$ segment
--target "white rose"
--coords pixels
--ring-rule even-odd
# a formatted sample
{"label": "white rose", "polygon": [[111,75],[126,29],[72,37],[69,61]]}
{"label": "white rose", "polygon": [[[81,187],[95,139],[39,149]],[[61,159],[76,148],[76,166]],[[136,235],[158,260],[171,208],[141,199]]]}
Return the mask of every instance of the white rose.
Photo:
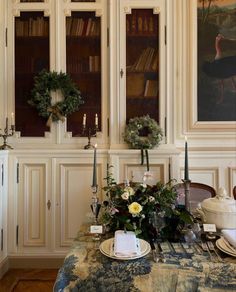
{"label": "white rose", "polygon": [[129,193],[128,192],[124,192],[121,196],[123,200],[128,200],[129,198]]}
{"label": "white rose", "polygon": [[124,192],[127,192],[129,195],[130,196],[134,195],[134,189],[132,187],[128,186],[126,188],[125,186]]}

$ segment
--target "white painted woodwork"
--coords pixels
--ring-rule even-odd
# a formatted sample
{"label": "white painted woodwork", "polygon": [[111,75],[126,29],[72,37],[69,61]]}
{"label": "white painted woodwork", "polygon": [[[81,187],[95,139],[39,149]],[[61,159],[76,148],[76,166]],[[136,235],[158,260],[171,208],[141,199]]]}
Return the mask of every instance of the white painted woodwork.
{"label": "white painted woodwork", "polygon": [[[145,164],[141,165],[141,150],[120,150],[118,151],[112,150],[109,151],[110,157],[110,165],[113,165],[112,171],[115,178],[117,182],[123,182],[125,179],[142,182],[144,173],[147,171],[146,161],[146,157],[144,157],[144,163]],[[179,180],[179,174],[177,170],[179,167],[178,163],[179,151],[173,148],[165,149],[165,147],[160,146],[160,149],[156,150],[148,150],[149,158],[150,172],[152,176],[150,178],[149,184],[153,184],[158,181],[162,181],[164,183],[168,182],[171,179]]]}
{"label": "white painted woodwork", "polygon": [[18,249],[20,251],[22,250],[31,252],[36,251],[40,252],[40,250],[49,248],[51,228],[52,228],[51,215],[52,210],[47,207],[47,202],[52,200],[51,195],[51,163],[49,159],[41,158],[23,158],[21,157],[17,159],[19,166],[19,181],[18,204],[18,224],[19,228]]}
{"label": "white painted woodwork", "polygon": [[213,149],[230,148],[235,151],[236,143],[236,121],[228,122],[199,122],[197,119],[197,0],[190,1],[188,0],[176,0],[174,4],[176,13],[174,18],[175,24],[173,28],[174,41],[173,52],[175,55],[175,65],[176,73],[174,85],[175,85],[176,98],[174,102],[175,104],[175,121],[174,125],[175,143],[176,147],[181,147],[182,140],[186,134],[191,141],[192,147],[198,147],[199,150],[203,148]]}
{"label": "white painted woodwork", "polygon": [[[197,61],[196,0],[103,0],[87,3],[74,3],[62,0],[49,0],[42,3],[18,3],[20,1],[0,0],[0,66],[3,74],[0,74],[0,129],[5,123],[5,118],[14,112],[14,34],[14,18],[22,11],[43,11],[50,17],[50,69],[66,72],[65,17],[73,11],[96,11],[101,18],[102,28],[102,131],[97,138],[92,138],[92,143],[98,143],[98,161],[97,165],[99,196],[102,200],[101,187],[105,185],[107,162],[113,166],[112,171],[116,182],[122,182],[126,178],[141,182],[146,166],[140,166],[141,158],[140,151],[128,149],[122,138],[125,122],[125,77],[121,81],[119,72],[125,65],[125,13],[133,7],[154,8],[161,16],[161,76],[161,126],[164,130],[164,122],[165,116],[167,133],[163,142],[158,148],[149,151],[150,170],[153,174],[153,180],[159,180],[166,182],[171,178],[180,182],[183,177],[184,167],[184,136],[188,135],[190,177],[192,181],[209,184],[216,189],[223,185],[230,194],[236,183],[236,133],[234,123],[199,123],[196,119],[197,106],[196,99]],[[93,157],[93,150],[83,150],[83,146],[87,143],[87,138],[71,137],[71,133],[66,132],[66,123],[53,123],[53,125],[43,138],[22,138],[18,132],[7,141],[16,149],[9,151],[0,151],[0,165],[4,162],[4,186],[0,188],[0,225],[4,227],[8,238],[4,235],[4,252],[0,252],[0,263],[6,255],[13,256],[58,256],[66,253],[82,222],[91,219],[90,205],[92,197],[90,186],[92,181]],[[166,23],[167,45],[163,43],[163,28]],[[17,163],[19,163],[19,183],[17,183]],[[18,246],[16,232],[17,226],[19,226]],[[7,48],[5,39],[6,27],[8,43]],[[110,119],[108,136],[107,118]],[[47,205],[48,201],[52,202],[49,210]],[[107,47],[107,36],[110,42]]]}
{"label": "white painted woodwork", "polygon": [[[89,159],[85,160],[76,158],[72,159],[65,159],[56,159],[57,182],[56,189],[56,232],[57,230],[56,239],[56,247],[67,247],[71,245],[74,238],[75,238],[82,223],[86,221],[91,221],[92,215],[90,205],[92,201],[92,190],[91,190],[93,171],[93,159]],[[103,186],[103,179],[104,175],[103,166],[99,158],[97,165],[97,181],[99,186]],[[101,188],[98,193],[98,197],[102,200],[101,193]]]}
{"label": "white painted woodwork", "polygon": [[7,157],[8,159],[7,152],[9,151],[0,151],[0,270],[7,256],[7,250],[8,252],[7,245],[8,241],[7,240],[8,234],[7,215],[8,217],[7,190],[7,178],[8,168]]}

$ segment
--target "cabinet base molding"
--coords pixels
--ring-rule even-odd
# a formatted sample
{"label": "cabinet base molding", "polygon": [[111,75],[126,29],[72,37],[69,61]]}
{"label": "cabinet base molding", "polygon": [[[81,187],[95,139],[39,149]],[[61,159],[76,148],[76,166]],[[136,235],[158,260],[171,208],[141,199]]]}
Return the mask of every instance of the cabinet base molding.
{"label": "cabinet base molding", "polygon": [[7,256],[0,264],[0,279],[2,278],[5,273],[9,270],[9,260]]}
{"label": "cabinet base molding", "polygon": [[27,268],[32,269],[36,268],[45,269],[45,268],[49,269],[58,268],[62,265],[64,260],[64,256],[60,255],[56,257],[48,256],[9,256],[8,259],[8,269],[11,269],[16,268],[14,269]]}

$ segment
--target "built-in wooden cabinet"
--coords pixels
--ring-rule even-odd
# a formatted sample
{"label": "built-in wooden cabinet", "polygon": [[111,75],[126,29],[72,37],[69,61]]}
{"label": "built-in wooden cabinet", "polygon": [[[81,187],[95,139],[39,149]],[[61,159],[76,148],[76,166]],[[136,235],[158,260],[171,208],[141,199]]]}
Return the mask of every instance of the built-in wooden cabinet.
{"label": "built-in wooden cabinet", "polygon": [[[16,120],[16,133],[13,139],[16,146],[21,145],[40,143],[46,143],[49,147],[53,144],[65,144],[74,147],[78,145],[82,148],[89,131],[94,134],[95,125],[97,133],[96,141],[103,148],[107,148],[117,141],[125,146],[122,136],[125,125],[130,118],[148,114],[158,122],[164,129],[166,99],[165,92],[165,24],[165,0],[152,0],[145,3],[141,0],[125,1],[110,1],[106,0],[92,1],[52,1],[13,1],[8,4],[8,12],[9,66],[13,66],[13,72],[9,72],[9,94],[11,98],[9,105],[10,111],[15,113]],[[37,109],[30,107],[29,101],[34,83],[34,77],[43,69],[59,72],[63,71],[68,73],[79,90],[84,101],[79,110],[68,116],[64,122],[56,122],[50,127],[46,126],[46,120],[38,115]],[[51,92],[52,104],[63,99],[61,91]],[[83,127],[84,116],[86,125]],[[14,85],[13,89],[10,84]]]}
{"label": "built-in wooden cabinet", "polygon": [[[7,181],[8,164],[8,160],[7,151],[0,151],[0,272],[2,267],[7,256],[7,249],[8,251],[7,244],[8,231],[7,218],[8,214],[7,207],[8,209],[7,192],[7,187],[8,179]],[[0,279],[1,277],[1,271],[0,273]]]}
{"label": "built-in wooden cabinet", "polygon": [[[9,98],[8,111],[15,113],[15,119],[16,133],[12,140],[17,144],[25,145],[31,143],[46,143],[49,147],[53,144],[69,144],[73,147],[78,144],[83,147],[85,139],[88,135],[89,130],[93,134],[96,125],[98,143],[106,145],[108,140],[108,109],[107,105],[108,77],[107,65],[108,59],[107,18],[108,0],[96,1],[61,1],[51,0],[49,1],[11,1],[7,3],[8,9],[8,28],[6,34],[8,41],[8,65],[14,69],[8,72]],[[39,116],[37,110],[30,105],[29,101],[34,84],[34,77],[44,69],[48,71],[65,72],[69,74],[75,85],[79,90],[84,101],[79,110],[68,116],[64,122],[55,122],[49,128],[46,124],[47,120]],[[61,90],[51,92],[51,105],[64,98]],[[83,127],[83,119],[86,115],[86,127]]]}
{"label": "built-in wooden cabinet", "polygon": [[125,126],[131,118],[139,116],[148,115],[157,121],[163,129],[165,134],[166,105],[167,101],[166,94],[166,53],[165,31],[166,27],[166,1],[159,0],[155,1],[147,1],[133,0],[135,1],[120,0],[111,3],[111,17],[116,19],[116,25],[112,24],[110,33],[111,37],[110,52],[112,61],[116,58],[118,62],[112,67],[116,69],[111,76],[110,96],[118,97],[112,100],[111,117],[110,115],[111,123],[117,125],[116,129],[110,133],[112,141],[120,146],[124,144],[122,135]]}

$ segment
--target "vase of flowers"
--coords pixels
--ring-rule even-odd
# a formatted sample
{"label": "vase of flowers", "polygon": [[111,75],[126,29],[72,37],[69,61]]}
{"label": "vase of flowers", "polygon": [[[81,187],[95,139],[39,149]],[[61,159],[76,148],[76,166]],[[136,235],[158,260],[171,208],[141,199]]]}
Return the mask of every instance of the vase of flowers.
{"label": "vase of flowers", "polygon": [[103,188],[106,193],[106,199],[103,203],[102,217],[102,221],[109,231],[115,232],[115,230],[122,229],[133,231],[140,237],[147,239],[151,237],[154,238],[158,236],[164,237],[173,237],[174,234],[169,234],[170,230],[167,225],[171,222],[171,219],[178,223],[175,227],[176,230],[171,232],[174,233],[181,229],[185,223],[191,223],[191,215],[184,209],[179,209],[176,205],[177,194],[172,181],[166,184],[159,182],[152,186],[144,183],[137,183],[133,182],[117,184],[109,174],[107,178],[107,186]]}

